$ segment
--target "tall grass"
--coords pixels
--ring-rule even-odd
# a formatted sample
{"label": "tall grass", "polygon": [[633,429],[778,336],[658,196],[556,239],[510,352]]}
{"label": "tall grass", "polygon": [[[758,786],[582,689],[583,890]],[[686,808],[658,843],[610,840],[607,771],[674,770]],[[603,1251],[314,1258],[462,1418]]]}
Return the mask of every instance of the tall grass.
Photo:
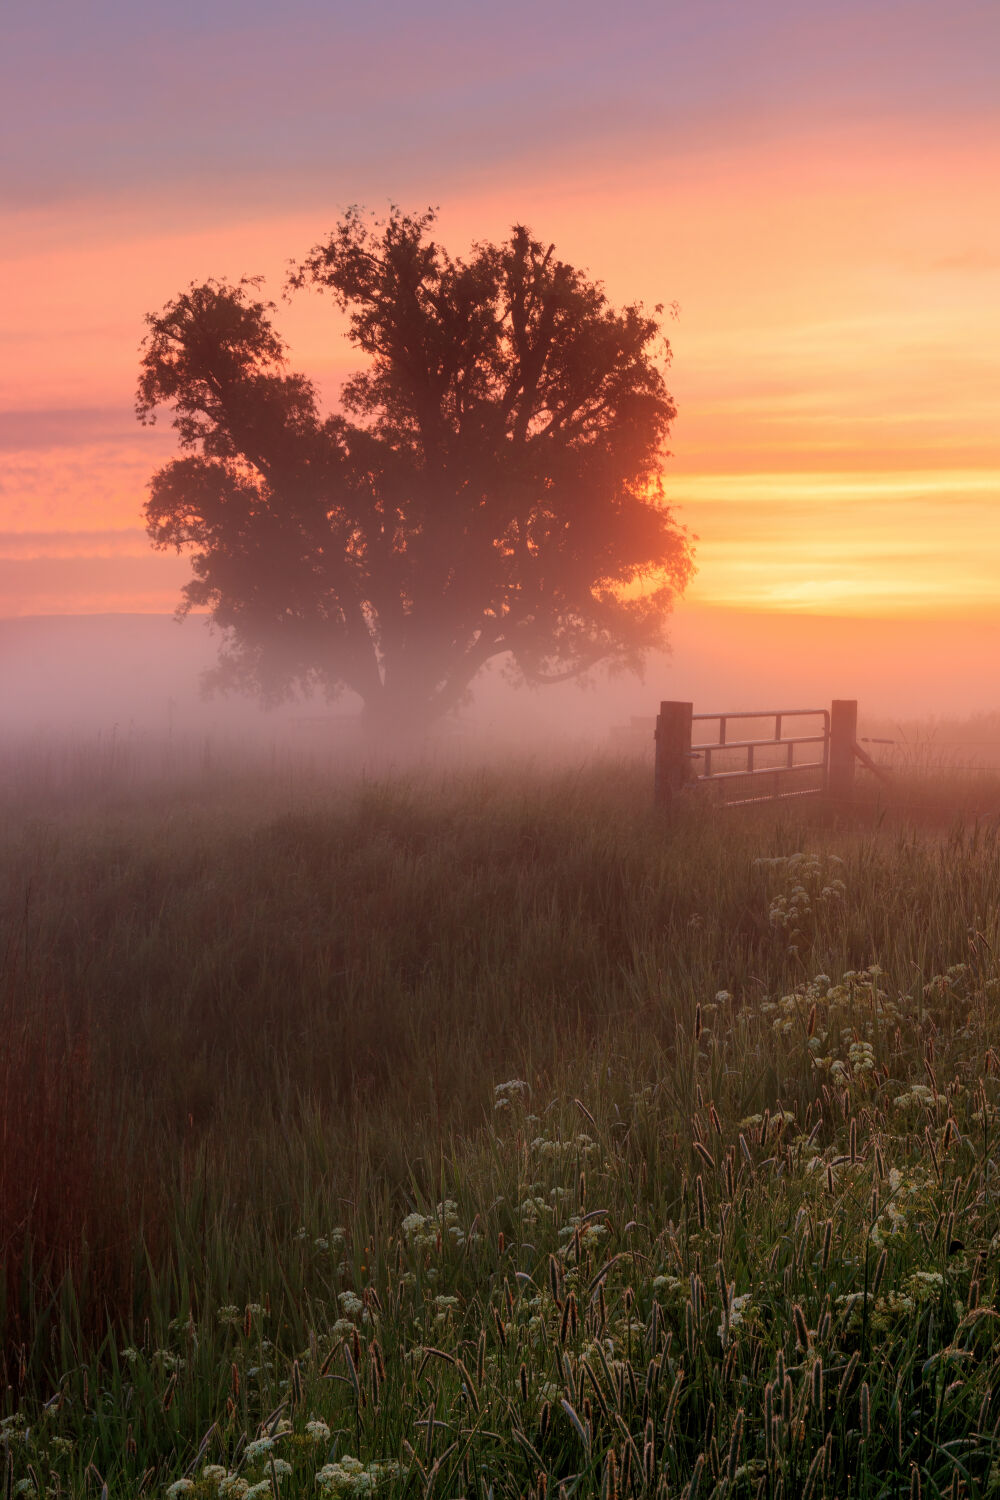
{"label": "tall grass", "polygon": [[652,815],[646,768],[612,764],[333,779],[292,765],[132,764],[128,777],[73,775],[53,756],[19,768],[18,797],[5,805],[0,907],[5,932],[3,1122],[4,1351],[10,1485],[26,1492],[156,1494],[186,1476],[199,1495],[342,1493],[683,1495],[987,1494],[997,1454],[995,1153],[1000,844],[994,822],[918,829],[877,809],[854,825],[783,810]]}

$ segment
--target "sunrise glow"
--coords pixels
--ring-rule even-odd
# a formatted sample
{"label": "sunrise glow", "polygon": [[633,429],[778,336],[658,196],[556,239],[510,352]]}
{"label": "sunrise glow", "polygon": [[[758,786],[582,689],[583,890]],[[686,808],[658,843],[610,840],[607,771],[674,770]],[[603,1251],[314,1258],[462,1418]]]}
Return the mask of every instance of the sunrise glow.
{"label": "sunrise glow", "polygon": [[[311,138],[300,161],[291,142],[295,110],[334,110],[311,71],[297,80],[301,101],[267,104],[241,147],[200,70],[223,41],[220,21],[190,79],[190,120],[171,142],[171,74],[188,41],[184,27],[159,35],[148,97],[120,87],[107,119],[93,108],[104,60],[88,84],[74,72],[73,37],[34,43],[51,102],[73,77],[74,117],[60,104],[10,172],[0,254],[7,356],[0,379],[0,615],[172,610],[186,573],[184,560],[151,553],[140,524],[146,482],[174,447],[168,427],[140,430],[130,414],[144,316],[194,278],[262,273],[277,297],[288,258],[304,253],[348,202],[440,204],[440,236],[456,252],[521,220],[603,280],[614,301],[678,302],[669,382],[679,407],[664,484],[681,522],[700,538],[691,601],[763,610],[899,616],[996,616],[1000,545],[1000,461],[996,439],[1000,290],[1000,149],[995,99],[978,67],[996,23],[975,4],[950,9],[947,34],[934,6],[847,7],[836,11],[769,4],[759,26],[719,3],[690,26],[678,11],[637,7],[632,31],[602,37],[558,31],[567,54],[549,78],[519,57],[507,58],[540,134],[505,132],[504,98],[485,89],[471,133],[457,128],[482,80],[481,23],[471,17],[435,51],[392,6],[378,6],[344,33],[367,81],[371,136],[361,153],[342,150],[345,115],[331,116],[328,151]],[[277,314],[297,365],[316,379],[331,407],[354,362],[334,310],[304,293]],[[261,75],[273,62],[284,81],[274,99],[294,90],[285,55],[262,13],[240,34],[239,67]],[[121,10],[103,8],[98,30],[122,77],[149,41]],[[574,111],[580,82],[608,107],[599,128]],[[125,148],[136,108],[152,154],[152,171]],[[333,46],[339,23],[309,10],[310,35]],[[412,148],[400,152],[391,109],[405,114]],[[213,139],[225,163],[222,186],[207,169]],[[273,139],[255,159],[270,110]],[[354,77],[344,85],[356,110],[361,97]]]}

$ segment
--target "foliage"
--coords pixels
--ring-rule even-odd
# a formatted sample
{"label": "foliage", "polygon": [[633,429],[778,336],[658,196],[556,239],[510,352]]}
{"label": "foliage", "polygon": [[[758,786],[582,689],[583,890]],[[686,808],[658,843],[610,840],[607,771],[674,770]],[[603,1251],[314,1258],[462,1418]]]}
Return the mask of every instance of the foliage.
{"label": "foliage", "polygon": [[285,349],[256,281],[194,285],[148,321],[137,410],[144,422],[167,403],[184,452],[155,475],[145,514],[154,546],[192,549],[194,575],[182,609],[207,607],[229,638],[220,681],[241,682],[276,698],[295,685],[358,693],[372,721],[423,723],[458,704],[484,663],[501,655],[532,684],[578,676],[600,662],[636,669],[649,649],[664,644],[666,614],[691,572],[690,547],[664,503],[660,473],[673,406],[655,356],[670,358],[655,317],[636,305],[614,310],[601,287],[516,226],[505,244],[478,244],[467,260],[453,258],[431,236],[435,216],[392,215],[379,225],[352,209],[290,279],[329,291],[348,317],[348,338],[368,362],[344,387],[341,414],[322,418],[312,382],[287,370]]}

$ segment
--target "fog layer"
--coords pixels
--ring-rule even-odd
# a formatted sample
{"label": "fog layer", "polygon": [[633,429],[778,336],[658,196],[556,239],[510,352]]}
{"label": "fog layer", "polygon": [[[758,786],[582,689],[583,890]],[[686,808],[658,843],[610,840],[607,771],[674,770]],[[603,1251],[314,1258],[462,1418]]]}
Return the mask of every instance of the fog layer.
{"label": "fog layer", "polygon": [[[482,674],[469,705],[442,730],[482,735],[532,751],[561,738],[606,745],[610,731],[634,717],[651,717],[661,699],[691,700],[698,711],[823,705],[835,697],[857,698],[866,717],[924,718],[987,712],[1000,706],[1000,688],[994,663],[1000,659],[1000,623],[846,619],[685,606],[673,620],[671,656],[650,659],[644,682],[630,676],[609,680],[598,672],[589,688],[570,683],[536,690],[512,688],[497,665]],[[214,662],[219,640],[200,617],[181,623],[160,615],[41,616],[0,621],[0,711],[5,732],[58,731],[96,733],[174,729],[274,736],[349,732],[360,705],[348,695],[334,702],[300,700],[268,712],[244,697],[204,699],[199,690],[199,675]]]}

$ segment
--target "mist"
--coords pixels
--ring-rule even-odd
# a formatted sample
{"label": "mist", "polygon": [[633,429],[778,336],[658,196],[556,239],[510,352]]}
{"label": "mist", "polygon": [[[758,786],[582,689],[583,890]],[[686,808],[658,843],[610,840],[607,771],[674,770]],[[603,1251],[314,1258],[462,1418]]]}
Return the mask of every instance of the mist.
{"label": "mist", "polygon": [[[608,749],[633,718],[650,719],[662,698],[692,701],[698,712],[823,705],[836,697],[857,698],[866,722],[937,721],[991,712],[1000,705],[1000,692],[989,665],[1000,657],[1000,624],[987,622],[844,618],[745,611],[689,604],[678,609],[671,626],[671,652],[650,657],[644,678],[595,672],[585,687],[573,682],[540,688],[515,687],[504,678],[502,661],[490,664],[474,683],[469,703],[433,727],[428,741],[466,745],[473,759],[491,750],[545,756],[570,749],[592,753]],[[350,692],[332,702],[299,698],[269,710],[244,695],[203,696],[200,677],[215,661],[221,637],[199,616],[180,623],[167,615],[131,615],[43,616],[0,620],[0,698],[3,734],[97,737],[210,735],[245,745],[347,746],[357,741],[361,704]]]}

